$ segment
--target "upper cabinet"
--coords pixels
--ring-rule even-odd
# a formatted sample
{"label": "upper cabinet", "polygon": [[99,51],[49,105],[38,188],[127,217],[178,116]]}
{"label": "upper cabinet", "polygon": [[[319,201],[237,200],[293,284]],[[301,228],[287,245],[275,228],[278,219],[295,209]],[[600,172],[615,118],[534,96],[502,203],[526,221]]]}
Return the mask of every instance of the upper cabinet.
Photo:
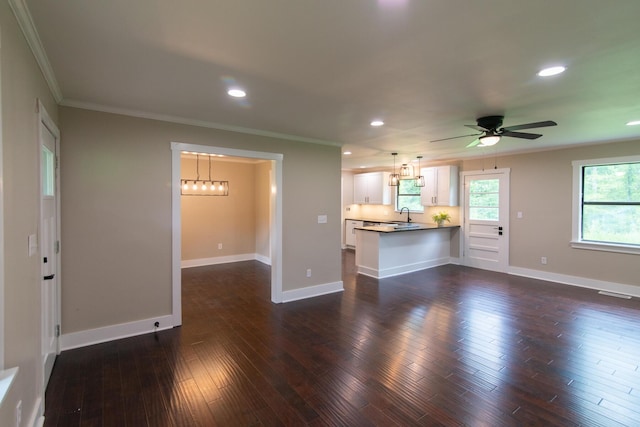
{"label": "upper cabinet", "polygon": [[421,173],[425,178],[425,186],[421,191],[421,201],[424,206],[458,206],[458,166],[439,166],[420,169]]}
{"label": "upper cabinet", "polygon": [[372,172],[370,173],[366,173],[354,175],[353,180],[354,185],[353,198],[353,203],[358,204],[391,204],[391,192],[387,182],[389,173],[383,172]]}

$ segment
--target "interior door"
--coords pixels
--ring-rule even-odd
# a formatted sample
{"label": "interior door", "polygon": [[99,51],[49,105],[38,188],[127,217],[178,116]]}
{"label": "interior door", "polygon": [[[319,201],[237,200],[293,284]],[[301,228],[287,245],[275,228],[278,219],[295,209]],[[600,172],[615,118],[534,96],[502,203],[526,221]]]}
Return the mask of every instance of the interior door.
{"label": "interior door", "polygon": [[43,385],[46,388],[58,352],[59,320],[59,285],[58,264],[59,248],[58,244],[57,163],[56,159],[57,129],[49,127],[41,120],[40,129],[40,166],[41,200],[40,248],[42,281],[41,280],[42,329]]}
{"label": "interior door", "polygon": [[465,265],[493,271],[506,272],[509,262],[509,191],[510,169],[501,169],[488,172],[463,172],[464,200],[464,250],[463,257]]}

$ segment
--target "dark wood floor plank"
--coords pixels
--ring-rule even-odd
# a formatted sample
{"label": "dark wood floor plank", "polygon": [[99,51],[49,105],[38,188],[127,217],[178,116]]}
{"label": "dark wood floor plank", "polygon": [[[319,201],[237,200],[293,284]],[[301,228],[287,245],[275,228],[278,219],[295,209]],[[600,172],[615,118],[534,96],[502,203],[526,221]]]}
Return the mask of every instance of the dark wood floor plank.
{"label": "dark wood floor plank", "polygon": [[270,268],[256,261],[183,269],[183,327],[64,352],[57,359],[46,395],[45,426],[214,426],[218,425],[317,426],[452,426],[467,425],[490,426],[542,425],[557,426],[630,426],[640,418],[640,301],[620,300],[598,295],[595,291],[458,266],[449,265],[381,280],[355,274],[353,251],[343,251],[343,292],[285,304],[270,303]]}

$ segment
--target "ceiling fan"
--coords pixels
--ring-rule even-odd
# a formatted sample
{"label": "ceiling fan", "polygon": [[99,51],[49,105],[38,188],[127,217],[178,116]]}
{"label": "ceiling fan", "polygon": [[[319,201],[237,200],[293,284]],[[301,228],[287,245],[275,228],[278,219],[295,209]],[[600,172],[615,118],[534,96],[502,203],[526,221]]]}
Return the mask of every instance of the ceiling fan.
{"label": "ceiling fan", "polygon": [[542,134],[519,132],[513,132],[519,130],[553,126],[558,124],[553,121],[544,121],[505,127],[501,127],[503,123],[504,116],[486,116],[477,119],[477,125],[464,125],[467,127],[480,131],[480,133],[459,136],[435,140],[430,142],[436,142],[471,136],[480,136],[468,145],[467,148],[478,146],[482,147],[495,145],[500,140],[502,136],[534,140],[542,136]]}

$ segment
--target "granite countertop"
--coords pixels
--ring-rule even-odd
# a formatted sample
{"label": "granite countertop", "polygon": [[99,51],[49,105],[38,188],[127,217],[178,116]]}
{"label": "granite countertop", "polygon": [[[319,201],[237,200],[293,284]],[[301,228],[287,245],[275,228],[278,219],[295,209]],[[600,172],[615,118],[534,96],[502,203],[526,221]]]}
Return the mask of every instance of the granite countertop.
{"label": "granite countertop", "polygon": [[376,226],[360,227],[356,227],[356,229],[361,230],[385,233],[387,233],[427,230],[442,229],[459,228],[459,225],[452,224],[444,225],[439,227],[435,224],[415,223],[411,223],[407,225],[407,223],[399,222],[384,225]]}
{"label": "granite countertop", "polygon": [[399,221],[395,221],[388,219],[382,220],[378,219],[358,218],[352,218],[346,217],[345,220],[350,220],[367,222],[384,223],[396,223]]}

